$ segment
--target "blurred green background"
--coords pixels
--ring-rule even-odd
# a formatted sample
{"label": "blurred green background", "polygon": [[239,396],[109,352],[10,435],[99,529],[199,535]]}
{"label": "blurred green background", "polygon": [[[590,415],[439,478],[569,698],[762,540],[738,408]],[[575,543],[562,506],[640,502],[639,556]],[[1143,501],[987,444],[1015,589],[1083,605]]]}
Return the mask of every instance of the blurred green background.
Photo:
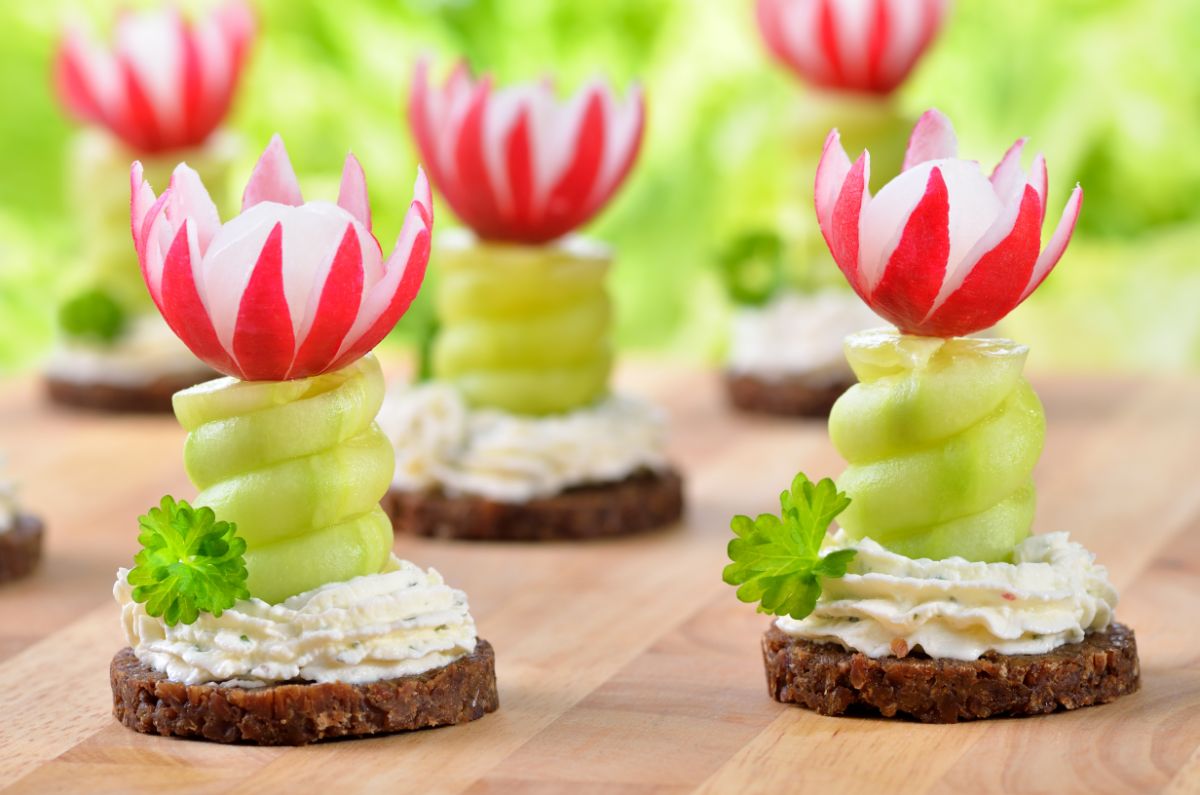
{"label": "blurred green background", "polygon": [[[618,342],[625,349],[652,350],[696,361],[716,361],[722,352],[728,304],[715,272],[718,253],[740,234],[767,227],[789,239],[811,236],[811,183],[825,119],[812,117],[809,93],[791,74],[768,59],[754,25],[752,0],[339,0],[255,0],[261,31],[230,123],[247,141],[239,182],[273,131],[282,132],[308,196],[334,196],[344,151],[354,149],[367,171],[378,235],[388,249],[410,196],[416,160],[402,113],[413,60],[430,51],[447,67],[458,53],[504,80],[529,79],[553,70],[565,91],[600,73],[623,87],[636,78],[647,88],[650,115],[642,154],[628,184],[587,232],[616,244],[619,254],[612,284],[619,305]],[[1084,213],[1074,242],[1051,280],[1007,321],[1005,331],[1033,345],[1035,368],[1186,369],[1200,362],[1200,123],[1200,3],[1135,0],[958,0],[941,36],[896,100],[913,117],[934,104],[950,115],[959,130],[963,154],[991,166],[1016,137],[1027,134],[1048,159],[1052,187],[1046,238],[1074,181],[1085,187]],[[116,3],[57,0],[10,0],[0,5],[0,347],[0,372],[32,368],[53,340],[55,297],[81,245],[65,207],[65,148],[73,131],[50,91],[49,64],[59,21],[70,12],[108,19]],[[421,301],[395,335],[409,340],[427,307]],[[453,220],[439,204],[441,228]]]}

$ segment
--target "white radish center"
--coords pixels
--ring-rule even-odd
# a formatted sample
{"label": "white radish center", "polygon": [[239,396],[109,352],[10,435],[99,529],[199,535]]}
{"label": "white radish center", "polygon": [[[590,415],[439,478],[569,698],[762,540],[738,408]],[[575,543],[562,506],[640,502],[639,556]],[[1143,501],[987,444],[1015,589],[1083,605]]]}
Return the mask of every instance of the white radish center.
{"label": "white radish center", "polygon": [[946,280],[965,278],[956,272],[974,245],[987,231],[1003,208],[990,182],[982,173],[977,163],[958,159],[926,161],[904,172],[884,186],[869,202],[861,218],[860,231],[860,267],[868,292],[873,290],[882,278],[885,267],[900,241],[911,213],[924,195],[931,170],[938,167],[946,184],[949,204],[949,238],[950,244]]}

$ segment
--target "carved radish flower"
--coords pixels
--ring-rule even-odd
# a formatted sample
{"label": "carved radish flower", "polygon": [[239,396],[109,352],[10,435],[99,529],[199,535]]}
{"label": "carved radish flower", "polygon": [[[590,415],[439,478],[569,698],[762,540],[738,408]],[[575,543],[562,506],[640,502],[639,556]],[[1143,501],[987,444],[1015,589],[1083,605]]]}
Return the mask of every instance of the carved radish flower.
{"label": "carved radish flower", "polygon": [[761,34],[772,53],[811,85],[837,90],[888,94],[903,82],[934,38],[946,14],[948,0],[757,0],[757,20]]}
{"label": "carved radish flower", "polygon": [[957,159],[957,140],[949,119],[934,109],[920,118],[911,136],[902,171],[874,196],[869,192],[870,160],[866,151],[852,165],[835,130],[830,133],[816,174],[815,201],[819,225],[834,258],[853,288],[874,311],[908,334],[945,337],[966,335],[992,326],[1028,297],[1053,269],[1066,249],[1080,211],[1083,190],[1076,185],[1046,248],[1041,251],[1041,231],[1046,211],[1047,173],[1043,156],[1037,155],[1028,174],[1019,163],[1026,140],[1021,138],[1010,148],[989,178],[983,174],[977,162]]}
{"label": "carved radish flower", "polygon": [[419,168],[413,198],[392,254],[384,261],[379,243],[373,235],[365,177],[353,154],[346,158],[337,204],[304,201],[282,141],[275,135],[258,162],[245,189],[241,214],[223,224],[197,173],[182,163],[175,170],[169,187],[158,198],[142,177],[141,163],[133,163],[131,178],[131,219],[134,242],[149,292],[169,326],[198,357],[219,371],[245,380],[287,380],[316,375],[343,367],[371,350],[404,314],[420,287],[428,260],[432,213],[429,185]]}
{"label": "carved radish flower", "polygon": [[60,41],[55,62],[55,81],[60,99],[69,112],[82,121],[102,125],[137,152],[152,153],[201,145],[227,114],[255,28],[253,16],[244,3],[234,0],[193,21],[186,20],[175,7],[143,12],[123,11],[116,20],[111,47],[101,45],[79,28],[68,28]]}
{"label": "carved radish flower", "polygon": [[493,89],[490,77],[473,82],[465,64],[459,64],[440,88],[430,84],[428,63],[421,60],[415,71],[409,110],[410,123],[419,151],[432,179],[459,218],[482,238],[536,244],[560,237],[593,217],[614,193],[632,166],[640,144],[644,121],[644,103],[640,87],[634,86],[621,101],[604,82],[593,82],[565,102],[558,100],[549,81]]}

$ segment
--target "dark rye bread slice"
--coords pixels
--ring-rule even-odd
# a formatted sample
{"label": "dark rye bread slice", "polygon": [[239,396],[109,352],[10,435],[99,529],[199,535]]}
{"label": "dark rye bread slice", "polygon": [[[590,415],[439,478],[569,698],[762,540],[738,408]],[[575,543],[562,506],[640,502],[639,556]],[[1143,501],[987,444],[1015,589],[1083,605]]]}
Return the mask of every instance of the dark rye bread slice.
{"label": "dark rye bread slice", "polygon": [[173,682],[139,662],[130,647],[119,651],[110,665],[114,717],[137,732],[229,743],[249,743],[261,745],[302,745],[328,739],[364,736],[421,729],[470,722],[498,709],[493,646],[480,638],[474,651],[444,667],[416,675],[362,684],[298,682],[258,688],[223,687],[215,684],[186,685]]}
{"label": "dark rye bread slice", "polygon": [[919,653],[875,659],[836,645],[798,639],[771,625],[762,642],[769,694],[779,702],[795,703],[825,715],[837,716],[860,710],[889,717],[906,715],[926,723],[946,723],[1002,716],[1027,716],[1106,703],[1139,689],[1139,663],[1133,630],[1114,622],[1107,631],[1088,634],[1081,643],[1065,645],[1041,655],[1003,655],[990,653],[975,661],[933,659]]}
{"label": "dark rye bread slice", "polygon": [[219,376],[214,371],[198,368],[193,374],[165,376],[144,384],[130,385],[79,382],[50,375],[45,376],[44,381],[47,394],[51,401],[65,406],[117,413],[168,413],[172,411],[172,396],[177,392]]}
{"label": "dark rye bread slice", "polygon": [[731,404],[736,408],[743,411],[776,415],[820,418],[827,417],[835,401],[856,382],[851,378],[826,384],[814,383],[804,375],[786,376],[776,379],[761,378],[750,374],[728,372],[725,376],[726,390]]}
{"label": "dark rye bread slice", "polygon": [[43,523],[35,517],[24,514],[18,514],[12,527],[4,532],[0,532],[0,583],[20,578],[30,574],[41,559],[43,535]]}
{"label": "dark rye bread slice", "polygon": [[449,496],[437,491],[415,492],[392,489],[382,501],[396,532],[441,538],[488,541],[533,541],[578,540],[630,535],[672,525],[681,518],[684,506],[682,478],[676,470],[642,471],[616,482],[575,487],[553,496],[518,503],[500,502],[478,496]]}

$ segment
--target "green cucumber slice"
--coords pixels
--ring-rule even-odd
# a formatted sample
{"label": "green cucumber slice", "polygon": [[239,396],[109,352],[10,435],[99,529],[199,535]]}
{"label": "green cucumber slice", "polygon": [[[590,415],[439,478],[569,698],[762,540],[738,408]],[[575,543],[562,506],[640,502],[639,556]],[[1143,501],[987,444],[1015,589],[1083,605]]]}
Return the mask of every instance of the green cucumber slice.
{"label": "green cucumber slice", "polygon": [[272,543],[290,535],[297,535],[342,522],[349,517],[366,513],[389,488],[395,464],[395,456],[391,441],[373,424],[358,436],[316,454],[283,461],[272,466],[248,471],[220,481],[200,492],[194,504],[211,507],[217,516],[237,524],[238,532],[251,547]]}
{"label": "green cucumber slice", "polygon": [[[288,390],[259,390],[253,397],[270,395],[269,402],[259,401],[259,408],[250,412],[208,421],[194,428],[186,440],[184,454],[185,466],[192,482],[202,490],[233,476],[332,448],[360,434],[369,427],[378,413],[384,397],[385,384],[377,362],[373,366],[358,370],[355,377],[344,380],[327,380],[302,391],[295,400],[279,404],[272,402]],[[233,389],[214,393],[238,403],[246,396],[246,392]],[[220,413],[211,410],[209,414],[228,413],[228,404],[222,404]]]}
{"label": "green cucumber slice", "polygon": [[356,577],[380,572],[390,558],[393,541],[393,531],[390,519],[377,504],[369,512],[339,524],[248,550],[245,555],[248,572],[247,586],[252,596],[273,604],[330,582],[340,582]]}

